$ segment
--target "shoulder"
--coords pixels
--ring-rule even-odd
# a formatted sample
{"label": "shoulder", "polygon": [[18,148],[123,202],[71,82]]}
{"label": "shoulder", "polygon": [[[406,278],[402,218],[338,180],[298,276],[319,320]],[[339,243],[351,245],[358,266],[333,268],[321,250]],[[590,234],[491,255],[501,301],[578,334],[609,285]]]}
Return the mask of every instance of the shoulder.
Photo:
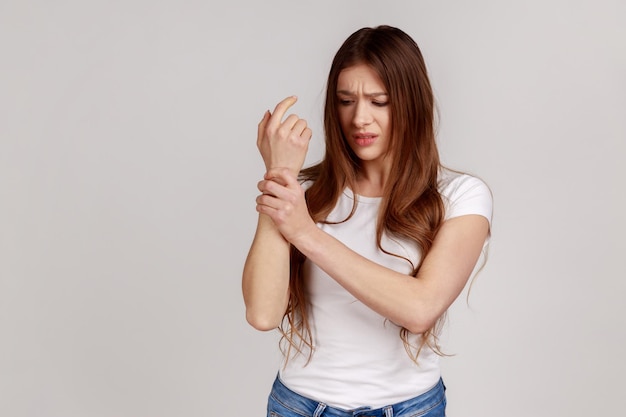
{"label": "shoulder", "polygon": [[440,170],[438,181],[438,189],[443,200],[446,212],[445,219],[471,214],[476,214],[484,216],[491,223],[493,204],[493,197],[490,189],[484,181],[474,176],[444,168]]}

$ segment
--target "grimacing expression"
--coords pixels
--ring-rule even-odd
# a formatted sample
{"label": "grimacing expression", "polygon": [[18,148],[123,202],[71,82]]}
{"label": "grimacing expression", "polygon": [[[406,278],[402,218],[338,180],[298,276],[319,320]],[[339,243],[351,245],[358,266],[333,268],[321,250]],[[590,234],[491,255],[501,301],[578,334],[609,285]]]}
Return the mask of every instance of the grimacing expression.
{"label": "grimacing expression", "polygon": [[350,147],[359,159],[365,164],[388,164],[390,159],[386,158],[389,148],[391,129],[389,97],[385,87],[375,71],[369,66],[365,64],[357,64],[341,71],[338,77],[337,86],[338,113],[342,131]]}

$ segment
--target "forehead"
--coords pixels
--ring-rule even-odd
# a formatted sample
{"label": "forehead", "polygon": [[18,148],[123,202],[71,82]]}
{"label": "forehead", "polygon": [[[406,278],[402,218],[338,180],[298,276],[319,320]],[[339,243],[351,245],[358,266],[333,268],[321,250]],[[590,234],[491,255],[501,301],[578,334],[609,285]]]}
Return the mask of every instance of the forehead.
{"label": "forehead", "polygon": [[338,92],[350,92],[365,91],[368,93],[374,93],[387,92],[380,78],[373,68],[365,64],[358,64],[344,69],[338,74],[337,87]]}

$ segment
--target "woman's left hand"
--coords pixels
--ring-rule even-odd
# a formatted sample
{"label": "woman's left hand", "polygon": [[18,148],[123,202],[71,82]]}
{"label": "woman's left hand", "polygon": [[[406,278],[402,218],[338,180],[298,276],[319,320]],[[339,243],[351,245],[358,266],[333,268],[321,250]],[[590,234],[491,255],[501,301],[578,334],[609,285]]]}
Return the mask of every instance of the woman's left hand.
{"label": "woman's left hand", "polygon": [[293,244],[302,236],[317,228],[310,215],[306,203],[303,189],[292,172],[286,168],[276,168],[268,171],[265,175],[263,180],[258,183],[258,189],[263,193],[256,198],[258,212],[269,216],[285,239]]}
{"label": "woman's left hand", "polygon": [[290,96],[278,103],[273,113],[266,112],[258,126],[257,146],[264,161],[267,170],[282,167],[288,168],[295,174],[299,173],[304,163],[312,133],[305,120],[294,114],[287,116],[285,120],[282,120],[288,109],[295,104],[298,99],[294,96]]}

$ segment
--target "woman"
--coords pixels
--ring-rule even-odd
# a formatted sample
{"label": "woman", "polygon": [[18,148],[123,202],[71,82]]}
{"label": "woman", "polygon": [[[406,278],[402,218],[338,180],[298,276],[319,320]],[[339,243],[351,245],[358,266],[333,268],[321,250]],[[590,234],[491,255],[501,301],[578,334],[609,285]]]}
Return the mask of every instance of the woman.
{"label": "woman", "polygon": [[268,171],[258,185],[261,193],[256,200],[259,217],[256,233],[243,271],[243,292],[248,322],[259,330],[281,329],[285,362],[276,379],[268,403],[268,416],[445,416],[445,390],[439,370],[436,331],[444,313],[466,285],[489,235],[492,204],[489,188],[479,179],[445,169],[440,164],[433,125],[434,99],[421,53],[414,40],[397,28],[383,26],[358,30],[344,42],[333,61],[328,79],[324,121],[327,148],[321,164],[301,170],[312,133],[304,120],[295,115],[284,116],[297,99],[290,96],[278,104],[273,113],[266,112],[259,125],[257,144]]}

